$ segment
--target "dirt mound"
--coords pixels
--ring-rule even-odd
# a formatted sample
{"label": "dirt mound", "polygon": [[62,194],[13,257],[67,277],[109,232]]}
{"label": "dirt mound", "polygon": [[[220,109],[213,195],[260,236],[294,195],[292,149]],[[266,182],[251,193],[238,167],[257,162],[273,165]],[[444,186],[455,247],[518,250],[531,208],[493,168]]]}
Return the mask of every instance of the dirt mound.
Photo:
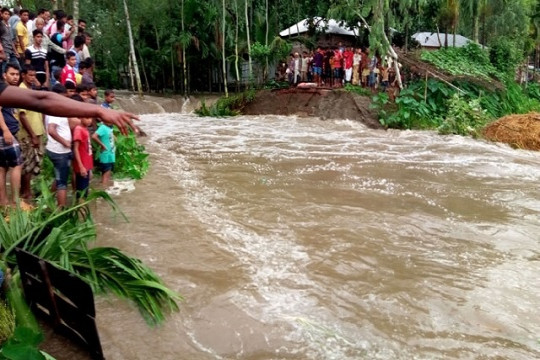
{"label": "dirt mound", "polygon": [[291,115],[317,117],[324,119],[346,119],[360,121],[368,127],[377,129],[382,128],[375,114],[368,108],[371,101],[368,97],[353,94],[342,90],[320,89],[322,88],[310,89],[304,89],[290,88],[292,89],[273,90],[265,90],[258,92],[254,100],[245,107],[242,113],[246,115],[260,115],[264,114],[285,115]]}
{"label": "dirt mound", "polygon": [[484,134],[486,138],[492,141],[507,143],[514,147],[532,150],[540,150],[540,113],[528,113],[530,114],[516,115],[512,115],[506,116],[487,126],[484,131]]}

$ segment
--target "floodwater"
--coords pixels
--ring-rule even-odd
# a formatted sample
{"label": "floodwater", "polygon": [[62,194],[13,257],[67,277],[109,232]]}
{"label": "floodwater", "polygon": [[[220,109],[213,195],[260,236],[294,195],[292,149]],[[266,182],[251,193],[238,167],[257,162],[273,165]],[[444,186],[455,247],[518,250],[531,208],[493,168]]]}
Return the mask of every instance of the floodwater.
{"label": "floodwater", "polygon": [[540,154],[456,136],[440,136],[431,132],[370,130],[355,122],[272,116],[219,119],[180,114],[144,116],[141,125],[150,137],[145,141],[153,162],[150,174],[131,191],[116,198],[131,223],[125,223],[100,208],[99,246],[115,246],[141,259],[163,277],[168,286],[185,296],[178,313],[173,313],[161,327],[150,328],[131,305],[111,297],[97,297],[98,326],[106,358],[110,359],[540,359]]}

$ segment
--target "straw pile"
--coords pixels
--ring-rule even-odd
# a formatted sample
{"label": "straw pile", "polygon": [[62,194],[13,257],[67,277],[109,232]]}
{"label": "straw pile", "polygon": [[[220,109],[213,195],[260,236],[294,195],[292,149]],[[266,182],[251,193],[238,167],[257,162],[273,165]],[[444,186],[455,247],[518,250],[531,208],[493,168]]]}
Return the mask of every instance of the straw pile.
{"label": "straw pile", "polygon": [[510,144],[511,146],[523,149],[536,150],[540,150],[540,113],[528,113],[530,114],[512,115],[506,116],[492,123],[484,129],[484,136],[491,141],[502,142]]}

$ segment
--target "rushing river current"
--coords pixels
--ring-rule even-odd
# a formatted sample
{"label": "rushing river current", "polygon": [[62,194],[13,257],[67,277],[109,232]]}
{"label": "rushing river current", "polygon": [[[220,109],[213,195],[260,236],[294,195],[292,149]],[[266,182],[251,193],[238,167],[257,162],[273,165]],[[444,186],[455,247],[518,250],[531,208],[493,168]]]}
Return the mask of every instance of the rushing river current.
{"label": "rushing river current", "polygon": [[540,359],[540,154],[457,136],[440,136],[432,132],[369,130],[356,122],[273,116],[219,119],[177,114],[144,116],[141,125],[149,135],[145,145],[151,154],[152,169],[145,179],[136,183],[136,190],[117,197],[117,201],[130,220],[129,224],[99,208],[99,246],[115,246],[141,259],[163,277],[167,285],[185,296],[178,313],[173,313],[161,327],[149,328],[136,310],[124,302],[110,297],[97,297],[98,325],[106,358],[111,359]]}

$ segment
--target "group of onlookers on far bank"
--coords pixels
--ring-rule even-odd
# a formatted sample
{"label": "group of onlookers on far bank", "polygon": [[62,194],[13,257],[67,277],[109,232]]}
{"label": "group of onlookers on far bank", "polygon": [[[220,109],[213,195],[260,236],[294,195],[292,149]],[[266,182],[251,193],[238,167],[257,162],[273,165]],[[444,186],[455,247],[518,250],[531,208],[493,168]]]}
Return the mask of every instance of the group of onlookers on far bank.
{"label": "group of onlookers on far bank", "polygon": [[[71,118],[50,116],[25,109],[2,107],[0,114],[0,206],[32,200],[31,179],[41,172],[43,158],[46,154],[53,163],[55,180],[53,186],[59,206],[66,206],[69,179],[78,198],[87,196],[94,163],[91,140],[95,141],[101,149],[98,161],[102,175],[102,184],[106,186],[109,182],[115,159],[113,128],[93,118]],[[89,50],[92,38],[86,30],[86,21],[79,19],[76,26],[73,17],[60,10],[55,11],[52,20],[48,9],[39,9],[35,15],[28,10],[2,8],[0,27],[0,58],[3,80],[7,85],[43,91],[52,91],[82,102],[97,103],[97,89],[93,80],[94,63]],[[110,107],[115,98],[114,91],[106,90],[102,107]],[[6,180],[9,173],[12,195],[7,197]]]}
{"label": "group of onlookers on far bank", "polygon": [[304,82],[313,83],[318,87],[323,86],[333,88],[341,87],[348,83],[374,89],[380,88],[384,91],[395,81],[395,75],[391,58],[386,57],[382,58],[366,48],[344,47],[340,41],[337,47],[329,47],[323,48],[319,46],[316,50],[310,52],[306,51],[291,54],[288,63],[283,62],[278,68],[277,75],[278,80],[286,80],[293,86]]}

